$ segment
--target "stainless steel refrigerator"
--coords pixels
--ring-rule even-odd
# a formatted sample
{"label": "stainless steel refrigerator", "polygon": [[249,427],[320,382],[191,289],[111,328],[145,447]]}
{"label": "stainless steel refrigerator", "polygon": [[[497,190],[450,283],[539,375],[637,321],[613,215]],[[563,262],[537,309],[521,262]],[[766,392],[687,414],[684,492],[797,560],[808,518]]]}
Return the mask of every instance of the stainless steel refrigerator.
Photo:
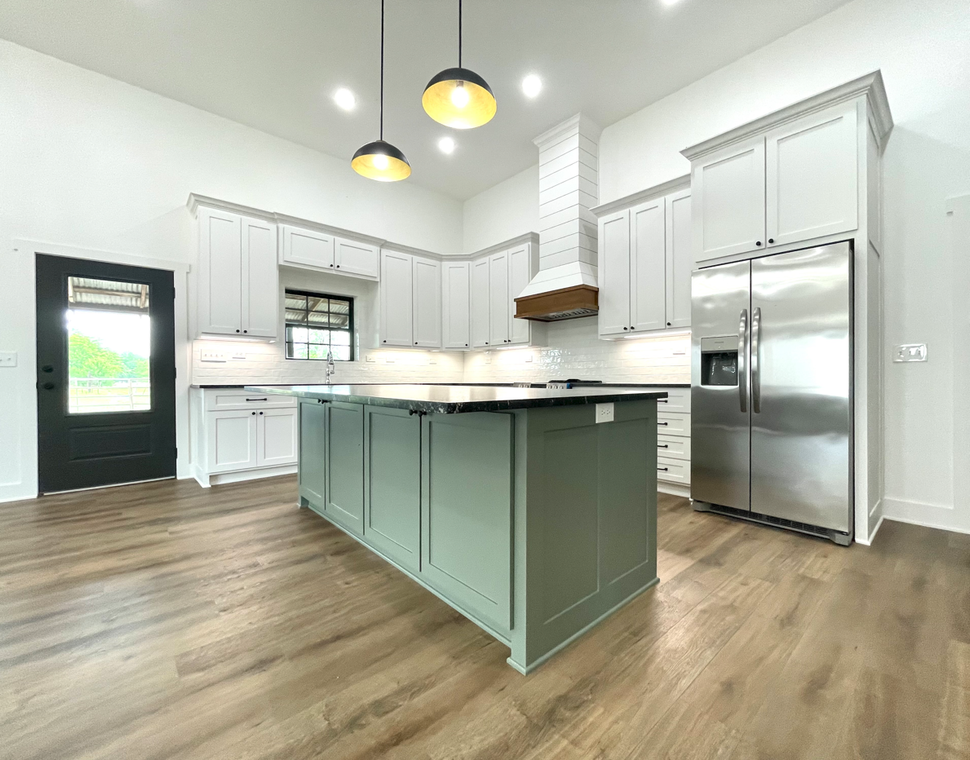
{"label": "stainless steel refrigerator", "polygon": [[852,252],[850,243],[840,243],[706,268],[694,273],[692,281],[692,423],[691,495],[697,510],[712,511],[822,536],[847,546],[853,536]]}

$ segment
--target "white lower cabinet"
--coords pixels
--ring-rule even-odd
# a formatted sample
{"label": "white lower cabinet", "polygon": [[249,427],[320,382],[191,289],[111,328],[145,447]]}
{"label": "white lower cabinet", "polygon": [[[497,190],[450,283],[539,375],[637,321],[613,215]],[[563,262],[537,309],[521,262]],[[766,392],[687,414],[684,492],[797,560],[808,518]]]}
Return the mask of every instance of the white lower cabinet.
{"label": "white lower cabinet", "polygon": [[223,482],[232,482],[295,472],[297,460],[297,407],[295,398],[282,396],[256,396],[239,389],[216,389],[193,388],[191,396],[192,434],[192,456],[195,478],[205,487]]}
{"label": "white lower cabinet", "polygon": [[689,387],[664,387],[656,390],[668,393],[668,397],[658,401],[657,471],[658,490],[684,496],[689,496],[691,439],[690,412],[691,391]]}

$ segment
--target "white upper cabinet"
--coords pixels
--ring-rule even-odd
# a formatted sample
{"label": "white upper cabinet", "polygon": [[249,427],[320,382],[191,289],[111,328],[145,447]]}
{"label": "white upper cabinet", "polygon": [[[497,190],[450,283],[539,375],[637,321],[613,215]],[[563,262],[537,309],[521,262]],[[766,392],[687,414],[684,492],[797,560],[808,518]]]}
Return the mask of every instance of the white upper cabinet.
{"label": "white upper cabinet", "polygon": [[277,336],[280,313],[280,302],[275,225],[262,220],[242,218],[242,319],[243,335],[275,340]]}
{"label": "white upper cabinet", "polygon": [[630,328],[634,332],[660,330],[665,328],[666,303],[665,206],[665,198],[660,198],[630,209],[631,257],[630,273],[631,295]]}
{"label": "white upper cabinet", "polygon": [[471,291],[470,295],[471,305],[470,323],[471,335],[471,341],[474,347],[483,348],[489,346],[490,334],[489,258],[485,257],[471,263]]}
{"label": "white upper cabinet", "polygon": [[413,342],[416,347],[441,348],[441,263],[436,260],[412,256],[412,267],[413,296],[412,300],[413,322]]}
{"label": "white upper cabinet", "polygon": [[630,273],[631,250],[630,227],[630,210],[626,209],[606,216],[599,220],[599,316],[599,333],[603,336],[619,335],[629,331],[630,323],[631,286]]}
{"label": "white upper cabinet", "polygon": [[385,250],[381,252],[380,301],[381,305],[380,328],[382,346],[441,348],[441,288],[440,261],[401,252]]}
{"label": "white upper cabinet", "polygon": [[344,274],[349,274],[377,280],[379,278],[380,258],[380,252],[378,246],[338,237],[335,241],[335,269]]}
{"label": "white upper cabinet", "polygon": [[766,233],[768,245],[781,245],[853,230],[858,227],[859,190],[858,185],[858,143],[857,110],[855,103],[849,103],[787,124],[766,134]]}
{"label": "white upper cabinet", "polygon": [[412,303],[413,299],[412,278],[412,258],[409,254],[383,250],[381,254],[380,321],[381,346],[413,347]]}
{"label": "white upper cabinet", "polygon": [[510,297],[508,309],[511,322],[509,339],[510,343],[519,345],[528,344],[531,339],[531,326],[528,320],[514,318],[515,308],[514,300],[526,287],[531,279],[532,273],[532,246],[528,242],[508,251]]}
{"label": "white upper cabinet", "polygon": [[691,244],[691,190],[686,190],[667,197],[666,208],[666,327],[676,329],[688,328],[691,324],[691,282],[693,266],[693,258]]}
{"label": "white upper cabinet", "polygon": [[198,334],[230,335],[242,334],[242,251],[241,218],[237,214],[201,207],[198,213],[200,242],[199,247],[199,273],[197,300]]}
{"label": "white upper cabinet", "polygon": [[470,347],[470,319],[471,315],[470,294],[470,263],[466,261],[450,262],[446,260],[442,264],[442,347],[446,349],[464,349]]}
{"label": "white upper cabinet", "polygon": [[288,224],[282,225],[280,260],[281,264],[332,272],[343,275],[376,280],[380,278],[380,248],[374,244],[332,234],[323,230],[306,228]]}
{"label": "white upper cabinet", "polygon": [[196,334],[249,337],[276,340],[280,308],[275,225],[266,221],[201,206],[198,212],[199,234],[199,260],[196,301]]}
{"label": "white upper cabinet", "polygon": [[501,252],[489,255],[489,341],[492,346],[508,345],[510,339],[510,300],[508,252]]}
{"label": "white upper cabinet", "polygon": [[695,163],[692,169],[691,189],[697,222],[694,226],[694,240],[695,262],[701,262],[763,248],[765,244],[765,144],[763,135],[741,144],[732,145]]}
{"label": "white upper cabinet", "polygon": [[630,208],[609,212],[599,218],[599,335],[607,338],[690,326],[690,284],[692,268],[690,190],[685,190],[637,204]]}
{"label": "white upper cabinet", "polygon": [[282,240],[281,263],[288,264],[294,264],[319,269],[335,269],[335,239],[333,235],[315,230],[299,228],[291,225],[282,225]]}

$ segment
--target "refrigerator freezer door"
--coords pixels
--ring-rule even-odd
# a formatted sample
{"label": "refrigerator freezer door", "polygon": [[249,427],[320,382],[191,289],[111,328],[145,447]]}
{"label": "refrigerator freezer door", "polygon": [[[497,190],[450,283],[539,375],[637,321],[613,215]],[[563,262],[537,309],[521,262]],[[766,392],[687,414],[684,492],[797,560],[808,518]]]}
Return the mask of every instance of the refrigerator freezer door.
{"label": "refrigerator freezer door", "polygon": [[751,264],[752,320],[751,355],[751,511],[851,534],[852,483],[851,478],[851,252],[848,242],[756,259]]}
{"label": "refrigerator freezer door", "polygon": [[692,425],[691,494],[693,500],[749,510],[750,413],[747,357],[750,327],[750,262],[746,261],[696,271],[692,279]]}

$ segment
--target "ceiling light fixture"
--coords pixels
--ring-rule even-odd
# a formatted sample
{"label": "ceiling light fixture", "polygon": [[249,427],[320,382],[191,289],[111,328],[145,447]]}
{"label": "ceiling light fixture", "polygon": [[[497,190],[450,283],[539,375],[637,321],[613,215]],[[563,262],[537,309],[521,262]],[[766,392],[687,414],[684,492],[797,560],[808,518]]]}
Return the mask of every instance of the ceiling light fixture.
{"label": "ceiling light fixture", "polygon": [[346,88],[340,88],[333,94],[333,99],[337,106],[346,111],[350,111],[354,109],[356,105],[356,98],[352,91]]}
{"label": "ceiling light fixture", "polygon": [[438,147],[443,153],[451,155],[454,151],[456,146],[454,139],[448,136],[444,136],[438,142]]}
{"label": "ceiling light fixture", "polygon": [[541,92],[543,85],[542,81],[536,74],[530,74],[523,79],[522,84],[522,89],[525,95],[530,98],[534,98]]}
{"label": "ceiling light fixture", "polygon": [[679,0],[661,0],[662,4],[668,7],[674,6],[675,5],[681,1]]}
{"label": "ceiling light fixture", "polygon": [[411,174],[411,167],[402,151],[383,139],[384,75],[384,0],[381,0],[381,45],[380,68],[380,136],[379,140],[366,144],[356,151],[352,160],[352,167],[359,175],[379,181],[388,182],[403,180]]}
{"label": "ceiling light fixture", "polygon": [[497,107],[495,98],[488,84],[481,76],[470,70],[462,67],[462,0],[459,0],[458,18],[459,24],[458,51],[458,67],[445,69],[432,78],[426,87],[422,100],[423,107],[430,117],[441,124],[458,129],[466,129],[478,127],[490,121],[495,114]]}

